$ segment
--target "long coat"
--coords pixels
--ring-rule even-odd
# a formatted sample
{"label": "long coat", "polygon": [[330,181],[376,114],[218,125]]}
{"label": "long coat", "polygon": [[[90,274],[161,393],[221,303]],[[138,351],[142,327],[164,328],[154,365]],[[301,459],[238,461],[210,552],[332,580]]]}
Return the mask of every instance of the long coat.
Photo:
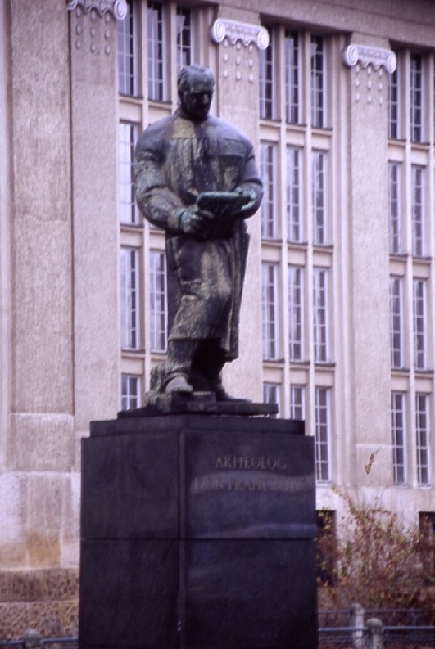
{"label": "long coat", "polygon": [[[165,230],[168,279],[168,317],[169,339],[216,339],[226,354],[226,361],[238,356],[238,320],[249,239],[243,219],[252,215],[259,207],[262,196],[262,184],[256,169],[254,154],[251,143],[239,130],[223,121],[211,116],[201,122],[194,122],[184,117],[180,111],[149,126],[142,134],[136,146],[134,167],[137,202],[142,213],[151,223]],[[183,232],[180,225],[180,213],[183,208],[195,205],[198,195],[204,192],[232,192],[238,188],[254,191],[255,205],[240,218],[231,219],[222,227],[212,227],[205,240]]]}

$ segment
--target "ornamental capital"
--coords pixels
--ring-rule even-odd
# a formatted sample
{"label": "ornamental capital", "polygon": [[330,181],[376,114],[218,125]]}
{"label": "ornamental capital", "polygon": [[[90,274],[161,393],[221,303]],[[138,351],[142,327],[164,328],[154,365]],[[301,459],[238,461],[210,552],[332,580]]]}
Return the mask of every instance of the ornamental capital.
{"label": "ornamental capital", "polygon": [[126,16],[128,7],[126,0],[67,0],[66,4],[67,10],[72,11],[78,7],[81,7],[85,13],[89,13],[91,10],[95,10],[101,16],[109,11],[117,20],[124,20]]}
{"label": "ornamental capital", "polygon": [[350,67],[354,66],[359,62],[364,69],[370,65],[376,70],[383,66],[391,75],[396,70],[396,56],[394,52],[389,49],[353,44],[344,49],[342,57],[344,63]]}
{"label": "ornamental capital", "polygon": [[241,41],[246,47],[253,43],[261,50],[267,49],[270,41],[269,33],[264,27],[227,19],[217,19],[213,24],[211,28],[211,37],[213,41],[219,44],[227,38],[233,46],[237,41]]}

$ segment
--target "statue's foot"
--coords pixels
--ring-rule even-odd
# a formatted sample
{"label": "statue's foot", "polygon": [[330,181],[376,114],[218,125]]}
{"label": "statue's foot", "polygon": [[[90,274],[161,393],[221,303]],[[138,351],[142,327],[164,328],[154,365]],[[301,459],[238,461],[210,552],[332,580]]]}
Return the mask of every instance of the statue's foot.
{"label": "statue's foot", "polygon": [[178,374],[173,377],[167,384],[165,388],[165,393],[193,393],[193,388],[187,381],[186,376],[182,374]]}

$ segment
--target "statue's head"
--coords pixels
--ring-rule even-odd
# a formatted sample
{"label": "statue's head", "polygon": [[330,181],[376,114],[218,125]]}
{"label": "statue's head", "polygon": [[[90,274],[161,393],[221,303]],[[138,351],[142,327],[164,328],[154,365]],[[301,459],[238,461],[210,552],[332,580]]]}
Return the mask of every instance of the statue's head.
{"label": "statue's head", "polygon": [[214,77],[211,71],[199,65],[191,65],[183,68],[180,72],[178,78],[178,92],[181,108],[186,117],[195,121],[201,121],[206,119],[210,109],[215,83]]}

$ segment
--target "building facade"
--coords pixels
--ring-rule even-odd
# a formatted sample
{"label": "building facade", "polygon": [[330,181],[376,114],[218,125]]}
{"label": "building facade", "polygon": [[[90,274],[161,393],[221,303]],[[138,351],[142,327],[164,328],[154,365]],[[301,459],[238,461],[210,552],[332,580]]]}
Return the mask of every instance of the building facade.
{"label": "building facade", "polygon": [[435,513],[434,365],[435,143],[435,7],[427,0],[330,1],[270,0],[260,11],[257,3],[242,0],[175,2],[171,0],[0,0],[0,637],[17,636],[32,625],[49,634],[74,632],[77,625],[77,574],[79,542],[80,439],[87,435],[90,420],[113,418],[120,409],[141,406],[151,369],[166,354],[166,283],[163,233],[144,222],[135,204],[132,170],[134,146],[139,133],[149,124],[172,113],[177,105],[177,73],[184,64],[199,63],[211,68],[217,80],[212,112],[240,127],[254,143],[265,189],[261,211],[248,222],[251,240],[240,325],[240,358],[224,371],[228,391],[238,396],[280,403],[280,417],[306,420],[306,434],[315,436],[318,509],[327,509],[339,524],[344,507],[340,489],[362,503],[378,503],[416,524],[423,513]]}

